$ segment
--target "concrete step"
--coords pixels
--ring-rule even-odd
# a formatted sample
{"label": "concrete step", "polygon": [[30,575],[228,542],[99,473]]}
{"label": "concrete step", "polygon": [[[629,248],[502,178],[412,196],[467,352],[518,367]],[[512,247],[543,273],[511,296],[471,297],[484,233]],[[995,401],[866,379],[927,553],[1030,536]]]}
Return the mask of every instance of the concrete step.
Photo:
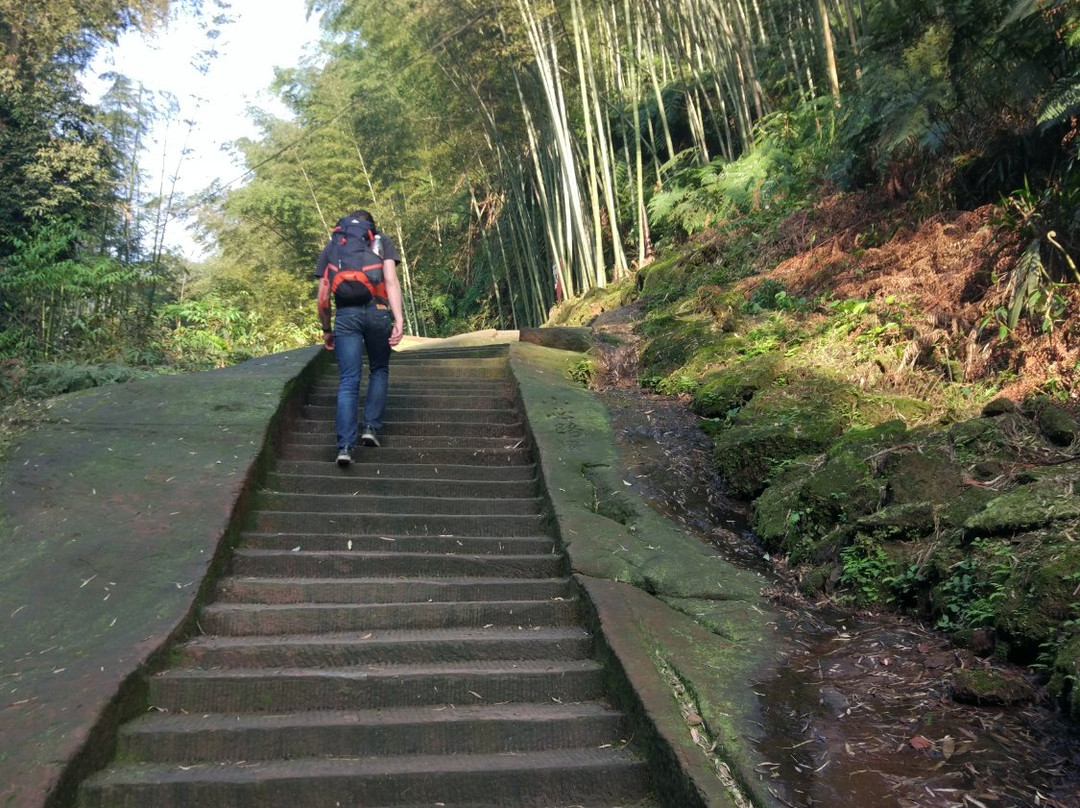
{"label": "concrete step", "polygon": [[[501,360],[484,360],[484,364],[474,365],[469,359],[462,362],[452,360],[440,362],[401,362],[396,364],[391,359],[390,372],[390,384],[405,380],[412,380],[426,382],[436,386],[444,379],[454,380],[471,379],[478,381],[510,381],[509,370],[506,362]],[[337,378],[336,367],[332,367],[333,372],[322,375],[322,381],[333,379],[335,384]],[[363,372],[362,383],[366,385],[367,373]]]}
{"label": "concrete step", "polygon": [[278,473],[269,473],[264,483],[264,490],[277,493],[302,494],[314,494],[349,497],[359,495],[384,497],[405,494],[417,497],[464,498],[472,497],[520,499],[538,497],[540,487],[537,479],[472,481],[445,479],[412,480],[408,481],[386,477],[381,475],[361,481],[335,473],[318,475],[290,475]]}
{"label": "concrete step", "polygon": [[[444,449],[475,450],[492,451],[502,449],[508,450],[531,449],[531,444],[524,436],[510,437],[484,437],[449,435],[436,436],[432,435],[395,435],[380,431],[378,435],[382,449],[410,449],[422,451]],[[336,433],[328,430],[324,433],[294,433],[286,437],[280,444],[285,450],[284,454],[289,454],[288,449],[294,447],[310,447],[322,452],[336,450]]]}
{"label": "concrete step", "polygon": [[[506,409],[515,406],[510,390],[494,392],[489,392],[464,389],[450,391],[439,389],[407,390],[400,387],[393,387],[388,390],[386,403],[388,411],[403,406],[461,410],[494,409]],[[313,390],[307,398],[306,404],[315,407],[337,407],[337,390]],[[362,389],[359,404],[362,410],[365,397]]]}
{"label": "concrete step", "polygon": [[[531,449],[527,448],[508,449],[503,448],[396,448],[388,445],[380,448],[361,448],[353,454],[353,464],[426,464],[435,466],[448,464],[459,465],[488,465],[499,466],[530,465],[533,461]],[[333,461],[336,457],[336,447],[331,443],[314,446],[285,444],[281,448],[279,454],[282,461]]]}
{"label": "concrete step", "polygon": [[[521,421],[503,424],[470,422],[412,421],[394,420],[390,413],[386,413],[383,420],[383,428],[379,434],[388,438],[417,436],[444,437],[448,436],[457,437],[521,438],[525,435],[524,426]],[[336,430],[333,421],[329,419],[297,419],[288,430],[289,436],[314,435],[330,436],[332,441]]]}
{"label": "concrete step", "polygon": [[[402,406],[386,410],[383,421],[388,422],[428,422],[510,424],[520,422],[520,413],[514,408],[482,410],[474,409],[429,409],[413,406]],[[300,414],[302,418],[333,423],[336,413],[336,406],[323,406],[303,405]]]}
{"label": "concrete step", "polygon": [[550,579],[565,575],[565,559],[560,555],[447,555],[400,553],[322,552],[288,552],[241,549],[234,554],[233,571],[236,576],[349,578],[364,577],[411,578],[432,576],[445,578],[476,577]]}
{"label": "concrete step", "polygon": [[308,758],[286,761],[184,766],[144,763],[117,767],[91,779],[84,786],[81,805],[87,808],[192,808],[196,806],[259,806],[263,808],[296,808],[300,806],[347,806],[361,808],[444,805],[453,808],[472,805],[505,808],[542,808],[546,806],[626,806],[645,794],[650,782],[644,764],[622,748],[592,749],[571,748],[556,751],[479,755],[421,755],[394,757]]}
{"label": "concrete step", "polygon": [[246,714],[171,715],[151,713],[126,726],[121,734],[119,752],[121,759],[154,763],[180,762],[187,765],[214,762],[287,760],[299,756],[348,758],[363,750],[366,758],[396,755],[436,755],[519,754],[562,747],[592,748],[625,745],[624,715],[594,701],[580,704],[554,704],[459,707],[398,708],[369,711],[295,713],[282,715]]}
{"label": "concrete step", "polygon": [[532,627],[485,626],[448,629],[373,630],[333,634],[299,634],[276,636],[210,636],[193,639],[177,648],[177,664],[202,668],[305,668],[380,665],[430,664],[440,659],[461,662],[478,662],[484,659],[512,660],[583,659],[590,655],[591,636],[579,625]]}
{"label": "concrete step", "polygon": [[493,555],[534,555],[553,554],[558,551],[558,543],[548,536],[492,537],[405,536],[353,535],[345,537],[339,534],[266,534],[244,533],[242,546],[251,549],[297,552],[353,551],[358,552],[383,552],[390,551],[406,553]]}
{"label": "concrete step", "polygon": [[199,622],[204,632],[214,635],[241,636],[258,636],[367,631],[402,628],[417,629],[440,629],[489,625],[496,626],[546,627],[571,625],[580,619],[579,605],[576,600],[554,601],[550,600],[532,601],[495,601],[367,604],[270,604],[212,603],[203,608]]}
{"label": "concrete step", "polygon": [[[534,515],[543,512],[545,501],[539,498],[484,497],[482,491],[474,490],[471,496],[419,496],[399,486],[398,495],[372,495],[365,491],[343,496],[326,494],[260,492],[257,497],[256,506],[267,510],[300,513],[339,514],[406,514],[429,513],[460,515],[481,515],[496,514],[505,516]],[[473,487],[481,490],[485,484],[479,484]]]}
{"label": "concrete step", "polygon": [[[516,388],[509,379],[475,380],[460,377],[420,378],[397,378],[392,373],[388,386],[388,393],[396,394],[414,392],[420,394],[436,391],[443,391],[451,394],[466,391],[472,391],[489,394],[513,394]],[[339,379],[336,375],[322,376],[315,379],[310,389],[311,395],[336,394],[339,387]],[[360,392],[362,396],[367,390],[368,377],[365,371],[361,376]]]}
{"label": "concrete step", "polygon": [[296,461],[280,461],[275,465],[278,471],[285,474],[318,477],[332,475],[351,480],[388,478],[398,480],[438,479],[469,480],[477,481],[488,480],[531,480],[537,477],[535,464],[515,466],[484,466],[463,464],[389,463],[382,461],[377,464],[356,463],[344,469],[338,468],[331,457],[318,460]]}
{"label": "concrete step", "polygon": [[429,705],[495,705],[507,703],[565,703],[598,700],[604,696],[602,668],[591,660],[487,660],[474,663],[328,668],[267,668],[204,670],[192,668],[170,669],[148,680],[148,703],[158,710],[196,714],[210,713],[289,712],[315,710],[350,710]]}
{"label": "concrete step", "polygon": [[471,515],[436,513],[396,514],[377,513],[365,514],[351,514],[320,512],[307,512],[259,511],[253,518],[248,528],[255,532],[307,532],[352,534],[454,536],[534,536],[545,532],[547,520],[543,515]]}
{"label": "concrete step", "polygon": [[[505,360],[510,352],[508,344],[492,343],[494,344],[471,346],[450,346],[440,345],[433,347],[423,344],[395,350],[393,354],[394,359],[404,361],[412,360],[421,361],[432,361],[453,358],[483,358],[496,357]],[[515,331],[500,332],[507,341],[517,341],[517,335]]]}
{"label": "concrete step", "polygon": [[282,578],[228,577],[217,584],[214,600],[221,603],[256,602],[272,604],[297,603],[391,603],[464,601],[521,599],[528,600],[545,600],[568,599],[573,597],[569,580],[564,578],[538,579],[506,578],[365,578]]}

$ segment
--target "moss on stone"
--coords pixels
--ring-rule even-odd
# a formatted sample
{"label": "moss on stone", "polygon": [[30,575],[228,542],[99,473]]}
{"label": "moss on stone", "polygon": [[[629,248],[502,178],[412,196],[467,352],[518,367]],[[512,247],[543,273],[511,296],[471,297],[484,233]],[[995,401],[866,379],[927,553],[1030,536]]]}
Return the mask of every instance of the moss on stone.
{"label": "moss on stone", "polygon": [[645,333],[655,329],[659,336],[647,340],[640,357],[642,378],[665,376],[679,369],[689,361],[696,351],[709,342],[711,338],[710,323],[705,319],[700,317],[693,319],[677,318],[667,315],[646,323]]}
{"label": "moss on stone", "polygon": [[896,445],[904,440],[907,432],[907,424],[902,419],[892,419],[868,428],[854,428],[849,430],[833,443],[829,450],[830,454],[849,452],[857,456],[868,459],[888,447]]}
{"label": "moss on stone", "polygon": [[890,502],[898,504],[933,501],[947,501],[962,494],[966,487],[963,482],[965,468],[955,461],[947,447],[939,444],[920,445],[913,444],[905,449],[899,449],[888,456],[881,465],[881,473],[887,480]]}
{"label": "moss on stone", "polygon": [[[760,390],[772,383],[777,376],[782,363],[779,357],[768,355],[756,357],[733,363],[723,369],[707,374],[693,397],[691,408],[698,414],[707,418],[723,418],[744,405]],[[728,337],[732,342],[738,338]]]}
{"label": "moss on stone", "polygon": [[793,459],[809,454],[821,452],[828,444],[833,431],[826,425],[815,422],[809,415],[801,428],[788,423],[777,423],[742,427],[725,431],[717,438],[714,458],[717,466],[729,488],[736,496],[751,499],[757,496],[764,490],[769,479],[781,465]]}
{"label": "moss on stone", "polygon": [[850,452],[841,452],[819,465],[800,464],[786,474],[783,484],[771,486],[754,502],[755,529],[767,548],[788,554],[794,564],[805,560],[824,561],[835,556],[843,545],[853,519],[875,510],[879,497],[878,486],[870,465]]}
{"label": "moss on stone", "polygon": [[718,467],[734,494],[753,499],[764,490],[770,477],[787,462],[800,456],[823,452],[849,427],[854,393],[848,384],[824,377],[809,376],[792,380],[786,385],[775,384],[757,393],[732,420],[732,426],[717,437],[715,457]]}
{"label": "moss on stone", "polygon": [[948,436],[956,450],[971,456],[982,456],[995,449],[1000,445],[1002,424],[1005,419],[985,418],[976,418],[951,424],[948,429]]}
{"label": "moss on stone", "polygon": [[1018,412],[1019,408],[1015,402],[1005,396],[1000,396],[993,399],[985,405],[982,410],[982,415],[986,417],[995,417],[1006,414]]}
{"label": "moss on stone", "polygon": [[1055,483],[1038,482],[1023,486],[994,498],[983,509],[966,520],[963,527],[971,535],[999,535],[1015,533],[1062,520],[1072,520],[1080,518],[1080,496],[1063,490]]}
{"label": "moss on stone", "polygon": [[931,502],[920,502],[891,505],[861,517],[856,523],[856,529],[871,536],[878,541],[911,540],[934,532],[936,505]]}
{"label": "moss on stone", "polygon": [[1074,631],[1059,647],[1052,664],[1051,675],[1048,687],[1050,692],[1062,705],[1069,716],[1075,720],[1080,720],[1080,632]]}
{"label": "moss on stone", "polygon": [[1059,533],[1041,531],[1020,537],[1014,544],[1013,557],[1019,560],[1002,586],[1002,597],[997,601],[995,627],[1012,649],[1014,657],[1030,661],[1052,640],[1063,622],[1075,618],[1080,607],[1080,595],[1075,594],[1080,575],[1080,547]]}
{"label": "moss on stone", "polygon": [[1008,705],[1026,702],[1032,700],[1035,694],[1034,688],[1019,676],[994,669],[964,668],[953,671],[950,685],[953,698],[966,703],[997,705]]}
{"label": "moss on stone", "polygon": [[812,473],[812,456],[788,464],[773,482],[769,485],[753,503],[753,522],[756,535],[766,548],[775,551],[781,547],[787,534],[795,525],[792,515],[798,493],[807,477]]}
{"label": "moss on stone", "polygon": [[958,495],[943,502],[938,514],[939,527],[948,529],[960,528],[971,518],[986,507],[986,505],[999,495],[993,489],[976,486],[969,486]]}
{"label": "moss on stone", "polygon": [[581,473],[591,486],[593,493],[592,512],[625,526],[632,525],[639,513],[633,500],[616,490],[610,483],[611,469],[607,465],[585,464]]}
{"label": "moss on stone", "polygon": [[1038,425],[1040,430],[1051,443],[1058,446],[1069,446],[1075,441],[1080,433],[1080,426],[1077,422],[1068,412],[1054,404],[1045,404],[1038,413]]}

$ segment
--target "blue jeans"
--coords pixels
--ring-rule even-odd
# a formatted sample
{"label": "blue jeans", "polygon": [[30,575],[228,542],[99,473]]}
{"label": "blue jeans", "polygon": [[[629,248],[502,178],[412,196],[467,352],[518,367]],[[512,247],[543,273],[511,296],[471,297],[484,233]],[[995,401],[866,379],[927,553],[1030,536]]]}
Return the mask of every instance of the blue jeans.
{"label": "blue jeans", "polygon": [[389,363],[391,351],[389,340],[393,322],[391,312],[371,304],[363,307],[351,307],[338,309],[335,316],[334,349],[339,371],[339,384],[337,400],[336,427],[338,448],[357,446],[359,391],[363,359],[362,348],[366,350],[369,366],[369,380],[364,404],[363,427],[380,430],[387,397]]}

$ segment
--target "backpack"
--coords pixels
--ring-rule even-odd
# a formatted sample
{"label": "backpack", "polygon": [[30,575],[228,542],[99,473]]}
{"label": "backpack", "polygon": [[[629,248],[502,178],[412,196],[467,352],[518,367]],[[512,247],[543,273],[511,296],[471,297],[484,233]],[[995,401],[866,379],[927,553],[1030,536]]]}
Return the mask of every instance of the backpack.
{"label": "backpack", "polygon": [[388,300],[382,273],[383,263],[380,235],[376,234],[370,222],[344,216],[338,223],[331,234],[331,243],[325,272],[338,307],[365,305],[371,301],[387,305]]}

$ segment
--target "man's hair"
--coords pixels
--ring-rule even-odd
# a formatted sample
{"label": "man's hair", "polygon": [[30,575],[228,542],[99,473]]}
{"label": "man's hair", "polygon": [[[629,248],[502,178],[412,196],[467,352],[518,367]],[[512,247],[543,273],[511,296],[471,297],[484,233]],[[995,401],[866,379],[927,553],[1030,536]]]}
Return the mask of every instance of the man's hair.
{"label": "man's hair", "polygon": [[377,229],[372,214],[366,210],[362,209],[358,209],[349,214],[350,218],[366,221],[370,223],[373,229]]}

